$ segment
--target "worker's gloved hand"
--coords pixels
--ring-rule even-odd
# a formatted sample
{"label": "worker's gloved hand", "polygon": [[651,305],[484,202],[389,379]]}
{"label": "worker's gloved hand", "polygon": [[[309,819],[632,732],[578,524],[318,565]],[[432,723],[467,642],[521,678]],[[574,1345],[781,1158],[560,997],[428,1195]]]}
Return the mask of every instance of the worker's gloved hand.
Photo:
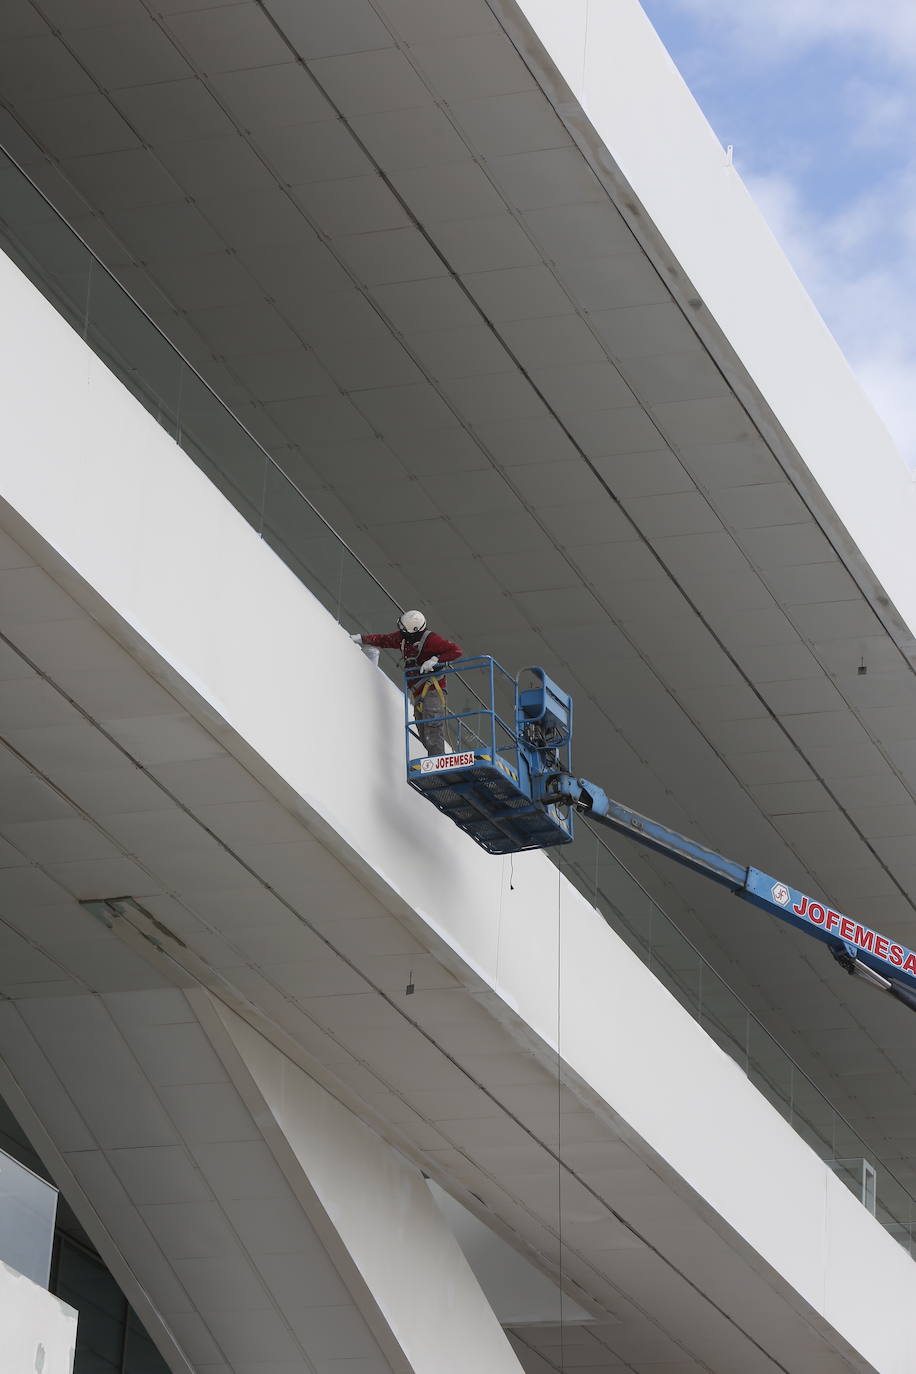
{"label": "worker's gloved hand", "polygon": [[432,672],[439,662],[438,656],[430,656],[420,667],[420,674],[426,674]]}
{"label": "worker's gloved hand", "polygon": [[356,633],[349,636],[351,640],[355,643],[362,644],[362,633]]}

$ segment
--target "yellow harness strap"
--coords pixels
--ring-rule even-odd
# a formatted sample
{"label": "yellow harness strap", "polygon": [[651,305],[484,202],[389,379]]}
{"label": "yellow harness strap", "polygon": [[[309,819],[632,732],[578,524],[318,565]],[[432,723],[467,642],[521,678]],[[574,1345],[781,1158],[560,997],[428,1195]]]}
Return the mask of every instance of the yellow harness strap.
{"label": "yellow harness strap", "polygon": [[445,714],[446,702],[445,694],[437,677],[431,676],[426,682],[416,697],[417,702],[422,702],[429,690],[434,687],[438,694],[442,705],[443,715]]}

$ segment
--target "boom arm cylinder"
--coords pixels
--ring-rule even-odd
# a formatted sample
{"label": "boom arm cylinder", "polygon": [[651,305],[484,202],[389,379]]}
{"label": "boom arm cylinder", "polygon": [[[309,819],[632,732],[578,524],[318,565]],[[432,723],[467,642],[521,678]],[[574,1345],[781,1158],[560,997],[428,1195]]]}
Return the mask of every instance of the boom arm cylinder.
{"label": "boom arm cylinder", "polygon": [[817,900],[752,867],[741,865],[612,799],[595,783],[563,773],[549,774],[542,781],[544,803],[569,803],[592,819],[730,889],[737,896],[826,944],[843,968],[916,1010],[916,953]]}

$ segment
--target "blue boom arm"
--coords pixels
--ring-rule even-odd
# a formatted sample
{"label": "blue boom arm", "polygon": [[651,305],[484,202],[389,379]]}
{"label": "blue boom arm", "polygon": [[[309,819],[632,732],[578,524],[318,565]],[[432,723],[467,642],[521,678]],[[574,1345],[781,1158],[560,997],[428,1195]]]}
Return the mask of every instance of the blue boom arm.
{"label": "blue boom arm", "polygon": [[543,801],[554,805],[566,803],[598,822],[726,887],[742,899],[824,943],[842,967],[916,1010],[916,953],[788,885],[752,867],[741,865],[609,798],[602,789],[590,781],[555,772],[544,776],[541,786]]}
{"label": "blue boom arm", "polygon": [[[533,665],[513,680],[489,656],[438,666],[434,677],[454,675],[460,689],[470,688],[470,676],[477,671],[486,679],[482,693],[472,691],[468,706],[448,712],[443,698],[443,719],[455,742],[456,753],[415,758],[416,735],[405,696],[408,782],[491,854],[507,854],[570,843],[573,838],[573,814],[575,810],[731,890],[737,896],[822,942],[843,968],[916,1010],[916,953],[783,882],[749,866],[739,864],[612,799],[596,783],[574,776],[572,762],[573,698],[547,676],[543,669]],[[513,682],[515,693],[515,727],[496,710],[495,686]]]}

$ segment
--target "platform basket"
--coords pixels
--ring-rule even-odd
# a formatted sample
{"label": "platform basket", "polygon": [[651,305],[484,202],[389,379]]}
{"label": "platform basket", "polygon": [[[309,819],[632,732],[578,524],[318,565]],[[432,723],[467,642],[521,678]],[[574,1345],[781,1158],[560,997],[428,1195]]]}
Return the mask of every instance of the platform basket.
{"label": "platform basket", "polygon": [[515,725],[517,683],[490,658],[459,661],[438,672],[445,680],[447,703],[442,719],[452,752],[434,757],[417,757],[420,743],[416,725],[410,718],[410,697],[407,693],[407,782],[491,855],[509,854],[568,843],[572,838],[572,819],[563,810],[534,803],[527,789],[526,762],[519,754]]}

